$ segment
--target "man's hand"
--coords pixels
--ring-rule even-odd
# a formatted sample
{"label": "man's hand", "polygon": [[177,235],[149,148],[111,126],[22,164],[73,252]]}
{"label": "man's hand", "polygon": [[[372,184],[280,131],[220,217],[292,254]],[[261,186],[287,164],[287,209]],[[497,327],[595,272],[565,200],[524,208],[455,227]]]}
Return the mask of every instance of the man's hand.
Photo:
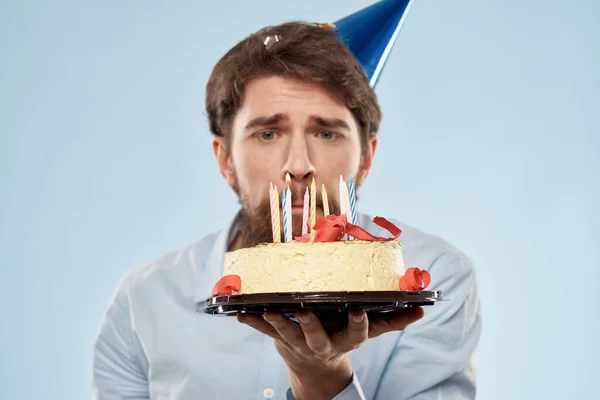
{"label": "man's hand", "polygon": [[387,332],[402,330],[412,323],[424,317],[422,307],[388,313],[385,318],[369,321],[364,310],[350,311],[348,321],[348,327],[342,331],[328,335],[314,314],[306,311],[299,312],[295,315],[301,326],[296,325],[281,313],[265,313],[264,318],[256,315],[244,314],[238,315],[238,320],[275,339],[276,348],[288,367],[293,396],[298,400],[309,399],[317,400],[333,398],[351,383],[353,371],[347,355],[349,351],[356,349],[369,338],[377,337]]}

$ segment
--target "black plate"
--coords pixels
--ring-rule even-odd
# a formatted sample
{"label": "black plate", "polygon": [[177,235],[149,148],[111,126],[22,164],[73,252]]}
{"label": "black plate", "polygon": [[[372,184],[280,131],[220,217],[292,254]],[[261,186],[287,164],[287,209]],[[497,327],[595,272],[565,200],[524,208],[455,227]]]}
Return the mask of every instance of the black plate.
{"label": "black plate", "polygon": [[292,321],[296,322],[294,314],[300,310],[310,310],[318,317],[327,332],[331,333],[343,329],[347,326],[348,312],[355,309],[362,309],[366,311],[369,319],[384,318],[388,312],[420,306],[432,306],[438,301],[443,300],[441,291],[421,291],[417,292],[399,291],[364,291],[362,292],[313,292],[248,294],[210,297],[197,304],[197,310],[209,314],[225,316],[233,316],[241,313],[262,315],[266,312],[281,312],[288,316]]}

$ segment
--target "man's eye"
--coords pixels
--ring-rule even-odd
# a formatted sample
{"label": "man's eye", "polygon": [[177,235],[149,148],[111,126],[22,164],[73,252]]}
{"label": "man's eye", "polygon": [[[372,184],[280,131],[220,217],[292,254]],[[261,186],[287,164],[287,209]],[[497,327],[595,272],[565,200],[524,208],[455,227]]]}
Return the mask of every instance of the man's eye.
{"label": "man's eye", "polygon": [[273,140],[276,136],[276,133],[273,131],[262,131],[264,132],[259,132],[258,135],[259,139],[267,141]]}
{"label": "man's eye", "polygon": [[324,139],[327,140],[334,140],[338,138],[339,136],[337,133],[328,131],[320,131],[318,134],[319,137]]}

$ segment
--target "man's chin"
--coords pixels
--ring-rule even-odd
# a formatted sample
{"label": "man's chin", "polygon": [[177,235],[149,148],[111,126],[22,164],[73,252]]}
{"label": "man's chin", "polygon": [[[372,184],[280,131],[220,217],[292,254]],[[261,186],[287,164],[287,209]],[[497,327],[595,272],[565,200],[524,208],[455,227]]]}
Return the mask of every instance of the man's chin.
{"label": "man's chin", "polygon": [[293,240],[297,237],[303,236],[302,235],[302,230],[300,226],[296,227],[295,226],[293,230],[292,231],[292,240]]}

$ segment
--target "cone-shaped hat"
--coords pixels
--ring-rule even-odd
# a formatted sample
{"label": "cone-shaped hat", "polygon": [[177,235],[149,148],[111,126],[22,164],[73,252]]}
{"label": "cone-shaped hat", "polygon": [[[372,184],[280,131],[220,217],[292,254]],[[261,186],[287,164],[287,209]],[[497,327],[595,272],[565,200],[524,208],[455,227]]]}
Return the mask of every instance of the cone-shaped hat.
{"label": "cone-shaped hat", "polygon": [[334,29],[338,31],[342,39],[354,55],[366,73],[371,87],[375,87],[385,64],[412,4],[414,0],[383,0],[334,22]]}

